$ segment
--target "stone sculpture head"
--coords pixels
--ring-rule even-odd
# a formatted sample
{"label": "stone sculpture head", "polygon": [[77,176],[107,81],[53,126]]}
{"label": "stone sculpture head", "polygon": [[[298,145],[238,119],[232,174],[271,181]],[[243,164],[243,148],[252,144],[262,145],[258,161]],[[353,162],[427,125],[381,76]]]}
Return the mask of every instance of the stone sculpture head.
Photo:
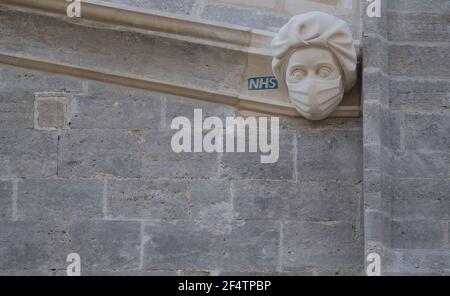
{"label": "stone sculpture head", "polygon": [[326,13],[318,12],[311,12],[293,17],[279,32],[272,42],[272,47],[274,56],[272,66],[275,75],[281,84],[285,84],[288,92],[290,101],[301,115],[311,120],[322,120],[333,113],[342,100],[344,93],[352,88],[356,81],[356,73],[357,57],[351,32],[346,22]]}

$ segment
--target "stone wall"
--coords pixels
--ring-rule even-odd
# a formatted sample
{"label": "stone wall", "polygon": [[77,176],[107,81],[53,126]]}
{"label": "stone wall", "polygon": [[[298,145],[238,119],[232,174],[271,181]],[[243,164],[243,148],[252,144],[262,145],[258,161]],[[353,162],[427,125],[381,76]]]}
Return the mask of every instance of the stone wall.
{"label": "stone wall", "polygon": [[449,232],[448,219],[450,211],[449,204],[449,141],[448,128],[449,124],[448,105],[450,96],[449,71],[450,45],[448,19],[450,8],[448,1],[396,1],[384,1],[383,17],[379,19],[364,18],[363,32],[364,66],[363,82],[364,110],[364,183],[366,254],[376,251],[383,255],[382,269],[384,274],[402,275],[409,274],[431,274],[436,275],[449,274],[450,267]]}
{"label": "stone wall", "polygon": [[66,256],[73,251],[81,254],[83,274],[118,274],[169,275],[212,274],[361,274],[363,245],[361,225],[362,169],[361,120],[355,119],[330,119],[320,123],[312,123],[299,119],[281,118],[280,157],[278,163],[261,165],[256,153],[191,153],[175,154],[169,146],[173,131],[168,127],[175,116],[192,116],[194,108],[202,108],[205,116],[237,116],[240,112],[229,107],[109,84],[1,65],[0,116],[0,199],[1,205],[0,274],[65,274]]}
{"label": "stone wall", "polygon": [[[450,75],[448,63],[450,57],[448,1],[382,0],[382,18],[367,18],[365,12],[368,3],[362,2],[363,119],[330,119],[315,123],[297,118],[280,117],[280,158],[276,164],[261,164],[258,153],[173,153],[170,147],[172,119],[178,116],[193,117],[194,108],[202,108],[205,116],[238,116],[246,114],[232,107],[84,79],[0,65],[0,255],[0,274],[53,275],[65,274],[67,254],[74,252],[81,254],[83,275],[330,275],[364,274],[365,255],[375,252],[381,255],[382,273],[386,275],[423,274],[450,275],[449,206],[449,129]],[[0,19],[9,20],[0,30],[2,50],[24,52],[36,58],[69,57],[94,64],[106,63],[128,45],[125,35],[137,40],[147,40],[139,33],[102,29],[117,46],[102,50],[95,37],[101,29],[42,16],[14,25],[14,16],[22,13],[0,10]],[[119,1],[124,4],[205,19],[275,31],[290,17],[282,11],[290,1],[258,1],[258,7],[249,2],[243,7],[231,0],[168,1]],[[196,55],[187,42],[180,42],[176,50],[183,58],[196,64],[202,55]],[[38,37],[52,25],[90,34],[49,35],[47,39]],[[150,67],[133,58],[131,54],[113,64],[122,69],[126,59],[151,78]],[[188,78],[195,82],[210,81],[221,84],[224,79],[199,70]],[[336,4],[337,11],[348,9],[347,1],[324,0],[325,4],[310,3],[328,9]],[[229,66],[239,59],[225,55],[211,60]],[[180,66],[179,76],[169,75],[168,79],[182,79],[189,70]],[[144,48],[158,43],[149,37]],[[41,40],[48,40],[48,48],[43,50]],[[358,36],[359,20],[352,30]],[[159,63],[153,71],[165,71]]]}

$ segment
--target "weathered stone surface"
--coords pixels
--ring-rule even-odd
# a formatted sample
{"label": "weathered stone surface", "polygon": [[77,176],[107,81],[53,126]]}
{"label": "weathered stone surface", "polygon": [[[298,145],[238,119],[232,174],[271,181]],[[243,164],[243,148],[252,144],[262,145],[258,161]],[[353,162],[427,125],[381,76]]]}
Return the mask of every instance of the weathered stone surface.
{"label": "weathered stone surface", "polygon": [[300,183],[290,182],[268,181],[236,181],[234,188],[234,208],[237,219],[278,219],[308,221],[358,220],[359,216],[358,212],[361,195],[361,184],[329,182],[304,182]]}
{"label": "weathered stone surface", "polygon": [[210,4],[205,7],[201,16],[204,19],[233,24],[253,28],[262,29],[277,32],[284,24],[288,22],[289,18],[288,16],[273,14],[265,12],[222,5],[220,4]]}
{"label": "weathered stone surface", "polygon": [[398,151],[402,150],[402,136],[403,138],[402,131],[403,126],[402,119],[402,114],[399,112],[395,112],[388,110],[383,110],[381,114],[381,131],[380,129],[381,137],[380,135],[382,145],[391,150],[392,151]]}
{"label": "weathered stone surface", "polygon": [[381,166],[381,162],[380,147],[378,144],[365,144],[364,147],[364,156],[363,154],[364,160],[364,169],[376,170],[380,170]]}
{"label": "weathered stone surface", "polygon": [[147,239],[144,249],[144,269],[151,269],[159,268],[196,269],[235,270],[247,271],[262,270],[274,270],[277,264],[279,243],[279,223],[270,221],[264,221],[214,222],[208,221],[201,222],[173,221],[171,222],[147,222],[145,229]]}
{"label": "weathered stone surface", "polygon": [[427,1],[417,0],[397,0],[393,1],[387,1],[387,8],[390,11],[401,11],[405,12],[409,11],[432,12],[442,12],[446,10],[450,9],[450,5],[447,0],[431,0]]}
{"label": "weathered stone surface", "polygon": [[[118,72],[122,74],[160,81],[167,83],[217,91],[223,93],[235,94],[239,88],[247,60],[247,53],[158,36],[129,31],[114,30],[110,28],[101,27],[81,26],[71,22],[47,16],[15,11],[3,11],[0,15],[0,22],[5,24],[0,32],[0,49],[6,53],[24,55],[39,59],[55,62],[75,65],[79,67],[92,68],[112,73]],[[40,34],[49,31],[53,34]],[[38,33],[34,28],[41,28]],[[24,18],[28,22],[21,22]]]}
{"label": "weathered stone surface", "polygon": [[450,114],[441,113],[436,114],[407,113],[405,116],[405,145],[406,149],[428,151],[439,151],[448,152],[450,149]]}
{"label": "weathered stone surface", "polygon": [[364,238],[366,242],[376,242],[381,243],[384,245],[389,246],[391,241],[391,222],[390,215],[386,212],[375,210],[366,210],[364,217]]}
{"label": "weathered stone surface", "polygon": [[0,129],[0,177],[46,177],[56,175],[57,167],[57,135],[53,133],[39,132],[28,129]]}
{"label": "weathered stone surface", "polygon": [[35,112],[36,114],[36,124],[35,128],[40,129],[48,129],[63,128],[65,125],[65,116],[67,108],[67,98],[49,97],[37,97],[35,106],[36,106]]}
{"label": "weathered stone surface", "polygon": [[57,227],[52,227],[44,223],[28,222],[20,221],[16,222],[2,221],[2,230],[0,233],[0,252],[2,255],[0,258],[0,269],[17,270],[43,270],[45,271],[52,268],[61,269],[66,266],[66,256],[70,253],[68,247],[70,238],[65,230],[61,226]]}
{"label": "weathered stone surface", "polygon": [[362,179],[362,139],[360,130],[326,130],[310,132],[299,131],[297,138],[297,162],[299,179],[308,180],[350,179],[354,179],[358,180]]}
{"label": "weathered stone surface", "polygon": [[364,102],[363,109],[364,120],[363,125],[363,142],[369,144],[381,144],[381,138],[380,131],[382,115],[382,108],[378,101],[372,101],[371,103],[367,102]]}
{"label": "weathered stone surface", "polygon": [[179,273],[175,270],[150,270],[146,271],[136,270],[100,270],[102,271],[94,270],[96,271],[91,271],[83,272],[82,276],[108,276],[106,277],[115,276],[144,276],[148,277],[153,276],[177,276],[178,274]]}
{"label": "weathered stone surface", "polygon": [[391,75],[395,75],[411,77],[443,78],[447,79],[450,78],[450,67],[448,67],[448,61],[450,58],[450,45],[434,44],[429,44],[425,45],[390,45],[389,50],[389,70]]}
{"label": "weathered stone surface", "polygon": [[89,86],[89,95],[77,96],[73,99],[76,101],[76,112],[73,114],[70,122],[71,128],[159,128],[161,123],[161,103],[160,94],[148,91],[116,86],[111,84],[94,83],[90,81]]}
{"label": "weathered stone surface", "polygon": [[[261,163],[261,156],[270,154],[268,153],[261,153],[258,148],[258,152],[248,152],[249,136],[246,137],[246,152],[224,152],[220,161],[220,173],[221,177],[236,179],[256,179],[279,180],[290,180],[294,179],[293,144],[295,133],[288,131],[280,131],[279,136],[279,156],[277,161],[273,163]],[[235,132],[235,147],[237,142],[237,135]],[[271,138],[270,130],[268,136],[269,142]],[[246,134],[248,135],[248,129]]]}
{"label": "weathered stone surface", "polygon": [[375,193],[379,193],[381,189],[381,184],[382,177],[380,171],[372,170],[365,170],[364,173],[364,180],[363,184],[364,194]]}
{"label": "weathered stone surface", "polygon": [[191,190],[192,218],[198,220],[206,220],[213,221],[223,219],[233,219],[233,209],[231,201],[230,182],[222,180],[193,180],[190,182]]}
{"label": "weathered stone surface", "polygon": [[136,8],[142,8],[162,11],[165,12],[174,13],[184,15],[191,15],[191,11],[194,4],[196,0],[159,0],[155,1],[141,0],[107,0],[105,1],[118,4],[127,5]]}
{"label": "weathered stone surface", "polygon": [[122,177],[139,177],[140,160],[139,139],[138,135],[128,131],[100,130],[85,130],[81,131],[73,130],[62,134],[59,144],[58,176],[67,176],[90,177],[97,175],[110,175]]}
{"label": "weathered stone surface", "polygon": [[392,224],[392,247],[395,248],[418,249],[438,249],[443,248],[445,243],[444,238],[444,230],[446,229],[442,223],[447,223],[428,219],[426,220],[394,220]]}
{"label": "weathered stone surface", "polygon": [[165,110],[165,127],[170,129],[171,124],[174,118],[181,116],[186,117],[190,119],[193,124],[194,122],[194,109],[201,109],[202,111],[203,119],[207,117],[218,117],[224,121],[227,116],[235,116],[235,108],[223,104],[211,103],[207,102],[198,100],[188,99],[183,97],[169,96],[165,96],[166,103]]}
{"label": "weathered stone surface", "polygon": [[33,113],[34,105],[34,97],[32,93],[27,91],[6,91],[0,90],[0,128],[33,128],[34,124],[34,117]]}
{"label": "weathered stone surface", "polygon": [[154,180],[156,181],[133,180],[108,180],[107,187],[107,199],[108,217],[116,218],[135,219],[187,219],[189,216],[188,183],[184,181],[176,181],[170,180],[166,181]]}
{"label": "weathered stone surface", "polygon": [[388,15],[390,29],[389,32],[389,40],[410,41],[435,41],[450,40],[450,30],[448,30],[448,13],[439,12],[441,13],[414,12],[389,12]]}
{"label": "weathered stone surface", "polygon": [[390,62],[388,59],[389,46],[386,41],[378,36],[368,36],[363,39],[364,48],[370,48],[370,50],[365,50],[363,57],[363,63],[366,67],[377,68],[381,70],[385,73],[389,73],[389,68]]}
{"label": "weathered stone surface", "polygon": [[387,106],[389,103],[389,77],[385,73],[381,72],[381,69],[375,68],[363,68],[362,79],[362,93],[364,96],[364,105],[368,103],[372,106],[375,101],[379,104]]}
{"label": "weathered stone surface", "polygon": [[0,181],[0,220],[7,219],[11,219],[12,217],[12,213],[13,191],[13,185],[11,181]]}
{"label": "weathered stone surface", "polygon": [[396,109],[416,111],[428,111],[438,112],[450,109],[450,81],[447,79],[396,79],[392,78],[389,83],[390,101],[390,106],[392,109]]}
{"label": "weathered stone surface", "polygon": [[322,268],[341,268],[356,267],[362,265],[362,241],[359,233],[355,225],[347,222],[331,222],[327,223],[321,222],[285,222],[283,228],[283,247],[282,262],[284,270],[293,270],[310,267]]}
{"label": "weathered stone surface", "polygon": [[382,149],[381,153],[383,154],[382,163],[382,169],[385,174],[395,177],[402,178],[447,178],[449,174],[449,168],[450,156],[446,153],[434,153],[408,152],[404,153],[398,152],[392,152],[387,149]]}
{"label": "weathered stone surface", "polygon": [[392,180],[391,184],[392,206],[392,215],[399,219],[423,219],[446,220],[450,219],[450,185],[447,179],[437,180],[421,179],[416,179],[414,180]]}
{"label": "weathered stone surface", "polygon": [[65,225],[42,222],[38,223],[31,221],[19,221],[15,222],[3,221],[0,236],[0,269],[19,270],[31,270],[49,272],[66,270],[67,264],[66,259],[68,254],[74,252],[79,253],[82,261],[82,270],[90,270],[119,269],[123,270],[132,269],[137,269],[139,265],[140,223],[136,222],[104,221],[95,221],[77,222],[72,225]]}
{"label": "weathered stone surface", "polygon": [[328,118],[321,121],[313,121],[300,117],[279,117],[280,130],[289,130],[296,131],[300,129],[309,130],[332,129],[350,129],[361,128],[362,124],[361,118]]}
{"label": "weathered stone surface", "polygon": [[172,150],[171,145],[171,138],[177,132],[174,130],[155,130],[143,131],[143,136],[145,141],[143,150],[142,167],[142,175],[148,177],[175,177],[179,178],[198,177],[216,177],[218,174],[218,153],[190,152],[177,153]]}
{"label": "weathered stone surface", "polygon": [[103,182],[95,180],[24,180],[19,182],[18,187],[17,216],[19,220],[41,221],[48,220],[65,221],[69,221],[89,219],[99,219],[103,218]]}
{"label": "weathered stone surface", "polygon": [[[81,79],[64,75],[54,74],[33,70],[9,66],[1,65],[0,70],[0,75],[2,79],[0,82],[1,90],[4,91],[16,93],[17,91],[20,96],[22,91],[30,95],[36,92],[78,92],[82,91],[82,81]],[[2,16],[5,14],[2,11]]]}
{"label": "weathered stone surface", "polygon": [[80,254],[86,270],[136,270],[140,264],[140,245],[141,241],[140,226],[141,222],[109,221],[88,221],[76,223],[70,228],[72,240],[71,245],[72,250]]}
{"label": "weathered stone surface", "polygon": [[425,275],[446,276],[450,275],[450,270],[448,267],[450,264],[450,252],[447,250],[430,250],[402,249],[400,250],[393,250],[385,262],[387,263],[385,275],[411,275],[415,276],[420,275]]}

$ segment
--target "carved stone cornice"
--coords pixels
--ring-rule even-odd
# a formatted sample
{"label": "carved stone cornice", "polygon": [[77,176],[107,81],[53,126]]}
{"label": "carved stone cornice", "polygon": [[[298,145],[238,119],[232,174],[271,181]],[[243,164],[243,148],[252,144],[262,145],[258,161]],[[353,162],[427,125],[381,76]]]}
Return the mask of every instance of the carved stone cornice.
{"label": "carved stone cornice", "polygon": [[[283,98],[277,90],[257,91],[249,91],[247,83],[249,77],[260,76],[272,76],[271,65],[272,53],[269,45],[276,34],[243,27],[190,19],[144,9],[135,9],[125,6],[90,0],[82,1],[81,19],[65,17],[67,2],[63,0],[0,0],[1,4],[6,4],[0,12],[0,16],[5,27],[0,33],[0,63],[87,78],[231,105],[241,109],[255,111],[263,113],[299,116],[287,98]],[[360,91],[356,89],[348,94],[332,116],[338,117],[360,117]],[[18,26],[13,23],[20,23],[25,16],[28,22],[41,25],[39,33],[27,28],[25,24]],[[73,43],[69,40],[71,34],[76,38],[81,38],[76,51]],[[115,44],[113,40],[122,40],[127,36],[124,31],[132,32],[133,37]],[[99,53],[99,48],[88,42],[104,42]],[[171,61],[179,64],[166,65],[158,61]],[[118,54],[125,59],[118,59]],[[46,36],[38,36],[44,32]]]}

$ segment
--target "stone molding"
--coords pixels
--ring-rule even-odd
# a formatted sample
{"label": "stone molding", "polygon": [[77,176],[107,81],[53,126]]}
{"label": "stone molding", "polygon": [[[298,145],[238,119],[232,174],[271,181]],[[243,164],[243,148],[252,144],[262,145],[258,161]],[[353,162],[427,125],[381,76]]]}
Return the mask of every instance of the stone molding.
{"label": "stone molding", "polygon": [[[5,64],[70,75],[177,95],[187,96],[197,99],[216,102],[234,106],[240,109],[270,114],[293,116],[300,116],[287,98],[280,99],[280,93],[275,91],[266,93],[259,92],[255,94],[248,92],[246,82],[249,77],[261,72],[271,74],[271,62],[272,54],[270,46],[274,33],[237,26],[190,19],[145,9],[137,9],[122,5],[118,5],[94,0],[83,0],[81,9],[82,21],[96,21],[115,26],[121,26],[138,32],[186,42],[196,44],[200,44],[224,50],[231,50],[246,55],[246,63],[239,85],[235,85],[236,91],[230,92],[207,87],[203,88],[195,85],[169,82],[162,79],[150,79],[136,73],[124,73],[102,67],[88,66],[41,58],[25,54],[0,51],[0,62]],[[28,0],[0,0],[0,4],[5,4],[16,9],[24,9],[28,12],[60,15],[65,15],[67,2],[55,0],[38,1]],[[361,116],[360,99],[360,92],[356,90],[347,98],[345,98],[332,117],[357,117]],[[359,41],[354,45],[359,52]]]}

